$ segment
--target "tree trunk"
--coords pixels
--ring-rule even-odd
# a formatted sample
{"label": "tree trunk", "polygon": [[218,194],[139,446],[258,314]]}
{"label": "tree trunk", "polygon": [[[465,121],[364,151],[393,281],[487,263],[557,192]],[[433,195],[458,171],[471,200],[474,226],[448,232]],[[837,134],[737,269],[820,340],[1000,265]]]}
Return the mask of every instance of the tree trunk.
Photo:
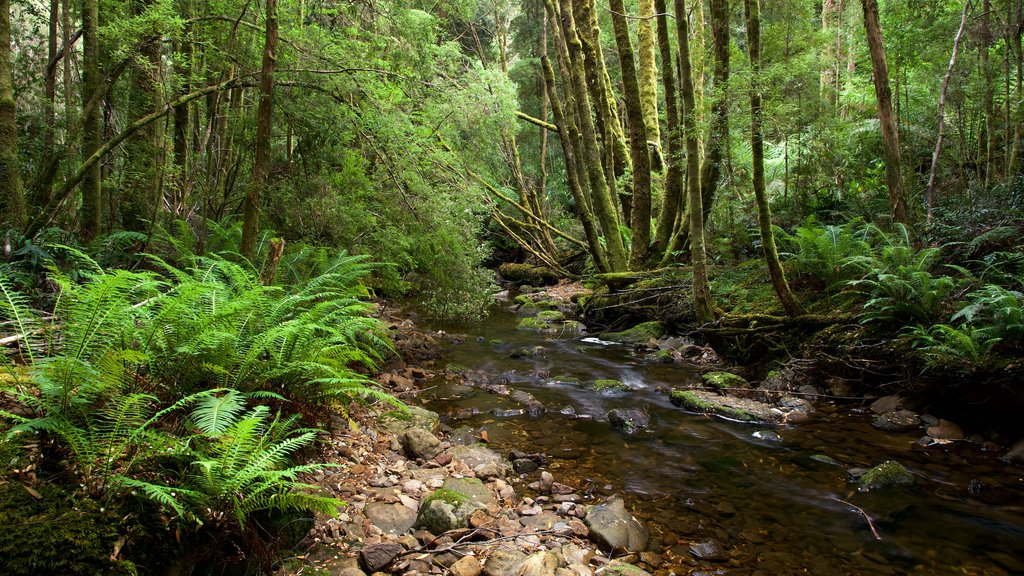
{"label": "tree trunk", "polygon": [[27,217],[17,147],[17,129],[15,115],[16,110],[13,91],[13,83],[11,63],[11,41],[10,4],[9,0],[0,0],[0,189],[4,193],[0,200],[5,206],[6,218],[0,218],[0,222],[18,230],[24,228]]}
{"label": "tree trunk", "polygon": [[1013,121],[1013,138],[1007,170],[1008,178],[1018,174],[1018,169],[1020,146],[1022,136],[1021,129],[1024,118],[1024,50],[1022,50],[1022,34],[1024,34],[1024,11],[1022,11],[1022,2],[1017,0],[1013,28],[1012,42],[1016,60],[1015,95],[1016,104]]}
{"label": "tree trunk", "polygon": [[[47,59],[47,65],[45,71],[45,95],[44,110],[46,125],[46,132],[41,156],[45,159],[53,158],[56,139],[56,82],[58,58],[58,33],[60,18],[60,0],[50,0],[50,8],[48,24]],[[33,187],[33,195],[31,203],[32,207],[40,207],[45,206],[49,199],[49,193],[52,187],[52,181],[43,185]]]}
{"label": "tree trunk", "polygon": [[[101,88],[99,43],[98,0],[82,0],[83,53],[82,58],[82,95],[83,113],[82,154],[84,159],[91,156],[102,146],[103,132],[100,114],[100,106],[88,107],[89,99]],[[101,166],[99,163],[94,163],[84,175],[81,185],[82,195],[82,203],[80,228],[83,236],[87,239],[94,238],[102,232]]]}
{"label": "tree trunk", "polygon": [[862,0],[865,27],[872,63],[873,75],[880,125],[890,207],[893,219],[896,223],[909,224],[909,219],[902,175],[898,136],[893,116],[891,93],[881,26],[880,26],[877,0]]}
{"label": "tree trunk", "polygon": [[266,28],[262,62],[260,86],[260,99],[258,112],[253,175],[243,205],[243,230],[241,244],[241,254],[251,261],[255,258],[261,199],[267,186],[271,159],[271,137],[274,72],[277,58],[278,26],[277,0],[266,0]]}
{"label": "tree trunk", "polygon": [[709,286],[704,237],[704,222],[700,184],[698,148],[696,135],[694,85],[691,66],[689,42],[689,23],[684,0],[674,0],[676,16],[683,108],[682,121],[686,144],[687,188],[690,234],[690,249],[693,274],[693,295],[696,318],[699,323],[704,324],[714,320],[715,314]]}
{"label": "tree trunk", "polygon": [[581,137],[584,149],[584,163],[588,174],[593,205],[604,234],[609,268],[613,272],[626,271],[626,255],[619,229],[619,222],[608,181],[602,168],[601,152],[593,119],[590,111],[592,110],[586,80],[583,46],[578,33],[572,8],[568,0],[561,0],[562,27],[569,54],[570,77],[577,104],[580,111],[579,118]]}
{"label": "tree trunk", "polygon": [[644,121],[648,139],[660,145],[660,132],[658,106],[658,73],[656,60],[655,33],[655,0],[638,0],[639,19],[637,25],[638,63],[638,77]]}
{"label": "tree trunk", "polygon": [[984,123],[985,131],[983,145],[984,186],[987,191],[991,182],[992,173],[994,169],[993,162],[995,129],[993,100],[994,96],[992,73],[989,55],[992,39],[990,19],[991,5],[990,0],[983,0],[983,11],[982,15],[980,47],[981,66],[984,83],[983,103],[984,111]]}
{"label": "tree trunk", "polygon": [[721,167],[723,156],[724,143],[728,136],[728,90],[729,68],[729,13],[728,0],[711,0],[710,6],[714,47],[713,92],[713,100],[707,139],[705,149],[705,159],[701,167],[701,183],[703,215],[706,222],[713,205],[714,196],[721,174]]}
{"label": "tree trunk", "polygon": [[938,125],[936,146],[933,153],[926,193],[927,210],[926,219],[928,224],[932,223],[934,200],[934,187],[938,162],[942,147],[944,131],[944,110],[948,85],[954,69],[960,42],[965,30],[970,4],[969,0],[964,3],[960,26],[955,36],[949,65],[941,86],[938,105]]}
{"label": "tree trunk", "polygon": [[682,154],[683,146],[678,106],[678,97],[674,61],[671,51],[666,4],[666,0],[655,0],[655,10],[659,14],[657,18],[659,51],[663,65],[662,82],[665,95],[665,108],[668,131],[666,152],[667,162],[664,190],[664,196],[658,219],[651,251],[653,257],[665,259],[666,253],[676,221],[682,208],[683,194]]}
{"label": "tree trunk", "polygon": [[615,38],[621,69],[629,136],[630,152],[633,169],[632,173],[633,189],[631,220],[632,240],[629,262],[630,269],[637,270],[642,269],[646,264],[650,240],[651,196],[651,179],[650,158],[647,142],[648,138],[642,104],[642,96],[635,66],[632,45],[623,0],[610,0]]}
{"label": "tree trunk", "polygon": [[780,302],[788,315],[795,317],[804,313],[790,289],[780,262],[772,228],[771,212],[766,193],[764,166],[763,136],[761,124],[762,118],[762,111],[760,77],[761,68],[760,45],[760,19],[759,0],[744,0],[747,36],[751,70],[750,96],[751,118],[751,134],[753,189],[758,213],[758,219],[763,251],[772,283]]}

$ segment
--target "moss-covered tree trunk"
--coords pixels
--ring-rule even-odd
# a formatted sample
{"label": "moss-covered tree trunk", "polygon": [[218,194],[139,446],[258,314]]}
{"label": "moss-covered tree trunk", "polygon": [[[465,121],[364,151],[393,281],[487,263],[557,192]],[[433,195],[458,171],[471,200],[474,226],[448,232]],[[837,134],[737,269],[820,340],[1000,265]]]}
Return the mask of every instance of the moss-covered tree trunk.
{"label": "moss-covered tree trunk", "polygon": [[725,142],[728,137],[729,124],[728,120],[729,38],[729,13],[728,0],[710,0],[710,10],[714,52],[713,83],[711,114],[705,148],[705,158],[701,168],[701,184],[703,215],[706,222],[713,205],[715,192],[721,175],[724,158]]}
{"label": "moss-covered tree trunk", "polygon": [[675,6],[681,81],[681,91],[683,103],[682,126],[685,135],[687,172],[687,191],[690,233],[690,249],[693,274],[693,295],[695,311],[698,322],[705,323],[713,321],[715,316],[713,303],[710,292],[704,236],[704,222],[700,184],[698,146],[696,134],[694,86],[689,41],[689,19],[686,11],[685,0],[675,0]]}
{"label": "moss-covered tree trunk", "polygon": [[744,0],[747,37],[751,71],[750,93],[751,136],[753,185],[763,252],[773,286],[784,309],[791,316],[797,316],[803,313],[802,308],[792,293],[780,262],[772,228],[771,212],[766,193],[764,166],[763,136],[761,124],[762,120],[762,109],[760,79],[761,70],[760,45],[760,19],[759,0]]}
{"label": "moss-covered tree trunk", "polygon": [[262,60],[260,87],[260,99],[257,120],[255,155],[252,180],[249,185],[243,206],[243,227],[241,245],[241,253],[251,261],[255,258],[257,234],[261,200],[267,186],[271,159],[271,139],[274,74],[277,59],[278,31],[278,23],[277,0],[266,0],[265,37]]}
{"label": "moss-covered tree trunk", "polygon": [[0,218],[1,223],[17,229],[24,228],[27,217],[17,147],[17,133],[11,62],[11,41],[10,4],[9,0],[0,0],[0,190],[2,194],[0,198],[6,217]]}
{"label": "moss-covered tree trunk", "polygon": [[571,84],[579,111],[578,118],[584,152],[584,162],[590,185],[591,199],[605,238],[606,252],[610,271],[625,271],[627,263],[626,254],[619,230],[619,221],[615,205],[612,199],[612,192],[602,167],[601,150],[593,118],[589,111],[592,110],[587,84],[583,47],[578,33],[572,7],[569,0],[561,0],[562,29],[569,54],[569,73]]}
{"label": "moss-covered tree trunk", "polygon": [[[100,107],[88,107],[89,100],[100,88],[101,83],[100,72],[98,0],[82,0],[83,48],[81,74],[83,114],[82,157],[87,158],[93,155],[102,145],[103,136]],[[82,198],[82,207],[80,215],[80,226],[84,238],[93,238],[102,232],[101,164],[96,163],[87,171],[81,184]]]}
{"label": "moss-covered tree trunk", "polygon": [[636,69],[628,24],[626,20],[623,0],[610,0],[615,40],[620,63],[629,135],[630,152],[632,167],[633,194],[631,204],[631,219],[632,241],[628,267],[634,270],[642,269],[647,262],[650,239],[651,199],[651,165],[647,142],[648,138],[640,88]]}
{"label": "moss-covered tree trunk", "polygon": [[[642,109],[648,140],[660,144],[660,133],[658,103],[658,74],[656,56],[655,18],[657,13],[655,9],[655,0],[638,0],[639,19],[637,23],[638,63],[638,79],[640,87]],[[666,67],[670,66],[671,60],[666,61]]]}
{"label": "moss-covered tree trunk", "polygon": [[873,77],[882,138],[883,154],[886,167],[886,176],[891,213],[895,222],[909,224],[909,219],[903,181],[898,134],[893,114],[891,90],[881,27],[879,17],[877,0],[862,0],[862,6],[867,40],[872,63]]}
{"label": "moss-covered tree trunk", "polygon": [[663,63],[662,81],[665,97],[665,107],[667,126],[666,169],[663,200],[658,216],[655,233],[651,249],[652,257],[665,259],[668,246],[683,203],[683,180],[682,160],[683,144],[678,105],[678,93],[672,55],[666,5],[666,0],[655,0],[659,52]]}

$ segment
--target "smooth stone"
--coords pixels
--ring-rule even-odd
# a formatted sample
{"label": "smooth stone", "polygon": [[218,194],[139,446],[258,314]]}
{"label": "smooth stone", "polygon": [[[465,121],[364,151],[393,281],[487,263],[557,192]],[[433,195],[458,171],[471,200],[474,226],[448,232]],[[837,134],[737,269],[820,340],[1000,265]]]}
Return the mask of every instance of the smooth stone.
{"label": "smooth stone", "polygon": [[415,427],[405,430],[399,437],[402,446],[407,456],[413,459],[421,458],[427,460],[434,458],[441,452],[441,441],[432,433],[424,429]]}
{"label": "smooth stone", "polygon": [[530,555],[521,563],[517,573],[518,576],[554,576],[559,563],[558,558],[554,553],[546,551],[539,551]]}
{"label": "smooth stone", "polygon": [[[450,451],[454,461],[459,462],[483,476],[504,476],[511,468],[509,462],[498,453],[486,447],[477,445],[470,445],[466,446],[455,446]],[[491,474],[481,474],[487,471]]]}
{"label": "smooth stone", "polygon": [[416,522],[417,513],[401,503],[370,502],[365,506],[363,513],[372,524],[386,534],[396,535],[408,532]]}
{"label": "smooth stone", "polygon": [[963,430],[955,423],[942,419],[940,419],[936,425],[929,427],[926,431],[927,435],[933,438],[948,440],[961,440],[965,438]]}
{"label": "smooth stone", "polygon": [[781,442],[782,440],[781,436],[775,432],[771,431],[766,431],[761,430],[753,432],[752,436],[756,439],[773,442]]}
{"label": "smooth stone", "polygon": [[376,572],[381,570],[387,566],[404,551],[400,544],[392,542],[367,545],[359,553],[360,562],[367,571],[371,572]]}
{"label": "smooth stone", "polygon": [[507,546],[499,546],[490,555],[484,565],[482,574],[485,576],[518,576],[518,570],[520,566],[527,557],[523,552]]}
{"label": "smooth stone", "polygon": [[449,576],[479,576],[483,570],[483,567],[478,559],[474,556],[464,556],[449,567]]}
{"label": "smooth stone", "polygon": [[903,407],[905,399],[898,395],[890,395],[879,398],[870,405],[870,410],[876,414],[882,414],[897,411]]}
{"label": "smooth stone", "polygon": [[650,423],[650,418],[643,410],[632,408],[615,408],[607,413],[607,417],[611,425],[615,428],[628,433],[632,433],[638,430],[643,429],[648,427]]}
{"label": "smooth stone", "polygon": [[1021,439],[1014,444],[1001,459],[1007,463],[1024,464],[1024,439]]}
{"label": "smooth stone", "polygon": [[705,541],[691,544],[689,548],[690,553],[698,559],[708,561],[722,561],[727,559],[727,555],[724,549],[720,543],[714,539],[710,539]]}
{"label": "smooth stone", "polygon": [[432,433],[437,433],[440,426],[440,416],[436,413],[417,406],[408,406],[408,414],[397,411],[382,415],[378,421],[378,427],[380,431],[397,435],[407,429],[415,427],[424,429]]}
{"label": "smooth stone", "polygon": [[646,549],[649,541],[649,533],[644,524],[629,513],[625,508],[625,503],[621,498],[614,496],[604,503],[591,507],[588,511],[584,521],[590,531],[592,539],[604,548],[614,550],[624,550],[628,552],[638,552]]}
{"label": "smooth stone", "polygon": [[893,460],[888,460],[872,468],[861,476],[859,480],[864,489],[890,488],[892,487],[909,486],[914,484],[914,477],[903,465],[898,462]]}
{"label": "smooth stone", "polygon": [[920,418],[917,413],[907,410],[899,410],[897,411],[880,414],[872,420],[872,426],[880,430],[887,432],[904,432],[912,430],[920,426]]}

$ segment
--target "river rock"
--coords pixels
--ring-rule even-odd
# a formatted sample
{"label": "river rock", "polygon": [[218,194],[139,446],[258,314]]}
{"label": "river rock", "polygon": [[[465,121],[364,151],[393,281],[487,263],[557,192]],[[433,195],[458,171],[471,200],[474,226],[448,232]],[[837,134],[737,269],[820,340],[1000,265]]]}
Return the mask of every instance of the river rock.
{"label": "river rock", "polygon": [[399,543],[387,542],[385,543],[371,544],[363,548],[359,553],[360,562],[367,571],[371,573],[381,571],[403,552],[403,548]]}
{"label": "river rock", "polygon": [[705,541],[691,544],[689,550],[693,556],[700,560],[709,561],[722,561],[727,559],[727,555],[724,549],[720,543],[714,539],[710,539]]}
{"label": "river rock", "polygon": [[909,486],[914,484],[914,477],[903,465],[898,462],[893,460],[888,460],[872,468],[861,476],[859,480],[863,488],[867,490],[905,486]]}
{"label": "river rock", "polygon": [[479,477],[501,477],[507,475],[511,467],[509,462],[499,454],[487,447],[475,445],[455,446],[450,450],[453,460],[461,463],[474,471]]}
{"label": "river rock", "polygon": [[645,412],[639,409],[631,408],[615,408],[607,413],[607,418],[612,426],[627,433],[631,433],[648,427],[650,423],[650,418]]}
{"label": "river rock", "polygon": [[613,379],[596,379],[590,386],[591,389],[603,394],[612,394],[618,392],[628,391],[629,387],[619,380]]}
{"label": "river rock", "polygon": [[614,496],[604,503],[590,508],[584,520],[594,541],[606,549],[638,552],[646,549],[649,539],[649,533],[644,524],[629,513],[625,508],[625,504],[621,498]]}
{"label": "river rock", "polygon": [[872,421],[872,426],[880,430],[887,432],[904,432],[912,430],[920,426],[920,418],[918,414],[912,411],[902,409],[892,412],[887,412],[877,415]]}
{"label": "river rock", "polygon": [[413,459],[420,458],[424,460],[428,460],[437,456],[442,451],[441,441],[432,433],[422,428],[413,427],[406,430],[399,437],[402,446],[407,456]]}
{"label": "river rock", "polygon": [[1001,459],[1006,463],[1024,464],[1024,439],[1021,439],[1014,444]]}
{"label": "river rock", "polygon": [[417,406],[409,406],[407,413],[395,411],[382,415],[378,421],[378,427],[380,431],[397,435],[410,428],[421,428],[435,434],[440,430],[440,416],[436,413]]}
{"label": "river rock", "polygon": [[558,557],[553,553],[548,551],[539,551],[528,556],[521,564],[517,572],[518,576],[554,576],[555,571],[558,567],[559,563]]}
{"label": "river rock", "polygon": [[601,339],[607,341],[628,344],[644,344],[652,339],[656,340],[665,335],[665,328],[663,322],[653,321],[651,322],[644,322],[624,331],[618,332],[607,332],[601,334]]}
{"label": "river rock", "polygon": [[651,576],[650,573],[632,564],[617,560],[613,560],[602,573],[605,574],[611,574],[617,576]]}
{"label": "river rock", "polygon": [[932,438],[946,440],[963,440],[965,437],[963,430],[955,423],[940,418],[937,424],[926,429],[926,434]]}
{"label": "river rock", "polygon": [[475,556],[464,556],[449,567],[449,576],[479,576],[484,568]]}
{"label": "river rock", "polygon": [[896,411],[903,408],[905,403],[905,399],[898,395],[890,395],[876,399],[870,406],[870,410],[875,414],[882,414]]}
{"label": "river rock", "polygon": [[719,390],[733,388],[744,388],[749,387],[749,383],[743,378],[737,375],[728,372],[720,371],[715,371],[702,374],[701,378],[704,385]]}
{"label": "river rock", "polygon": [[524,553],[508,546],[498,546],[491,554],[484,565],[483,572],[484,576],[518,576],[518,570],[526,557]]}
{"label": "river rock", "polygon": [[781,422],[784,413],[767,404],[753,400],[719,395],[713,392],[698,390],[675,390],[671,392],[670,399],[673,404],[694,412],[716,415],[729,419],[747,422],[776,424]]}
{"label": "river rock", "polygon": [[386,534],[397,535],[407,533],[416,523],[417,513],[401,503],[372,502],[365,505],[363,513],[371,523]]}
{"label": "river rock", "polygon": [[429,531],[435,534],[441,534],[453,529],[468,527],[471,515],[477,510],[483,509],[495,501],[494,497],[478,478],[458,478],[450,477],[445,480],[441,488],[422,501],[415,526]]}

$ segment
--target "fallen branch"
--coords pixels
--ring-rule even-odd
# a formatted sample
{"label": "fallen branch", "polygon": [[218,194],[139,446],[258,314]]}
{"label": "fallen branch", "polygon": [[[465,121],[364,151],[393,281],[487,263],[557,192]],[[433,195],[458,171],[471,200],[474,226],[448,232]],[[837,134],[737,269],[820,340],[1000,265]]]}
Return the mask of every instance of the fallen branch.
{"label": "fallen branch", "polygon": [[863,516],[867,522],[875,538],[880,541],[882,539],[875,527],[872,520],[868,514],[861,508],[853,504],[838,498],[832,497],[832,499],[836,501],[851,507],[860,512]]}

